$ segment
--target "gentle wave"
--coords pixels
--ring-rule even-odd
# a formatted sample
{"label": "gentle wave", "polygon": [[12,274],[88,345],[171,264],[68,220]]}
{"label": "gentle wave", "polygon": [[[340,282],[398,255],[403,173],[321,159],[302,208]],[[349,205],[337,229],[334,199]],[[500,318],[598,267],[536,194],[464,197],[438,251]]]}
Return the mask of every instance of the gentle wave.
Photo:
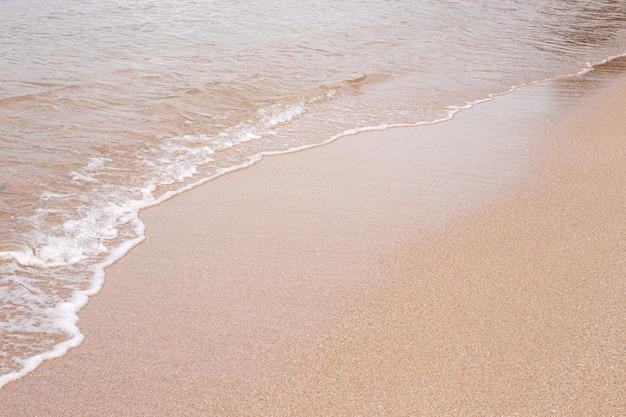
{"label": "gentle wave", "polygon": [[[187,135],[174,137],[164,142],[165,156],[161,155],[158,163],[151,162],[160,173],[151,177],[160,179],[142,188],[128,188],[115,191],[106,190],[107,185],[93,189],[96,194],[106,196],[107,204],[96,204],[82,212],[83,216],[67,220],[49,235],[33,234],[31,244],[37,251],[25,246],[18,250],[0,252],[0,259],[14,262],[24,267],[54,268],[69,267],[86,259],[92,259],[86,273],[90,275],[88,288],[73,290],[70,298],[62,301],[50,298],[39,311],[29,311],[27,315],[4,319],[0,328],[6,333],[13,331],[31,332],[40,334],[48,332],[63,335],[65,340],[53,344],[44,351],[19,360],[19,369],[0,376],[0,387],[29,373],[45,360],[62,356],[71,348],[79,345],[84,337],[77,326],[79,310],[87,303],[89,297],[99,291],[104,281],[105,268],[121,258],[144,239],[145,228],[138,215],[140,210],[163,202],[175,196],[228,173],[254,165],[266,156],[296,152],[328,144],[345,137],[368,131],[384,130],[389,128],[428,125],[449,121],[458,113],[516,90],[530,84],[521,84],[459,106],[448,106],[446,115],[436,119],[409,124],[390,124],[348,129],[318,143],[302,145],[282,150],[264,151],[246,157],[244,161],[218,169],[206,176],[197,178],[198,167],[209,162],[216,153],[248,141],[272,134],[272,128],[283,123],[288,123],[306,111],[306,105],[321,99],[332,99],[334,89],[326,89],[324,94],[311,96],[301,104],[274,105],[258,110],[256,116],[257,124],[237,126],[215,136]],[[31,285],[28,278],[13,276],[8,277],[15,283],[16,294],[2,294],[5,299],[22,300],[25,305],[29,304],[28,296],[32,297],[35,304],[42,304],[42,294],[36,285]],[[105,158],[92,158],[89,163],[73,175],[75,182],[99,183],[98,176],[109,161]],[[583,74],[626,54],[608,58],[594,65],[590,65],[577,73]],[[177,188],[170,189],[157,197],[153,194],[157,187],[166,184],[179,184]],[[366,75],[347,81],[347,83],[362,82]],[[43,199],[67,198],[49,193]],[[119,229],[127,229],[122,238],[118,234]],[[34,217],[32,223],[42,222],[40,218]],[[115,202],[109,200],[113,195],[119,196]],[[533,83],[543,83],[550,79]],[[48,213],[38,213],[45,217]],[[176,160],[181,164],[172,164]]]}

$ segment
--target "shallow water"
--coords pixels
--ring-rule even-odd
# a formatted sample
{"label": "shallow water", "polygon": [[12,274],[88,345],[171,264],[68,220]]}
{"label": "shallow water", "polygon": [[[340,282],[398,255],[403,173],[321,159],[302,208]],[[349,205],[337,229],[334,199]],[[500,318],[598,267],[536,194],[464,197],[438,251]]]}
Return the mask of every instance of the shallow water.
{"label": "shallow water", "polygon": [[[321,144],[351,132],[448,120],[455,112],[513,88],[562,76],[586,72],[594,65],[626,53],[626,4],[619,1],[499,1],[431,1],[255,2],[195,0],[183,1],[86,1],[0,0],[0,299],[0,386],[34,368],[44,358],[57,356],[83,339],[76,326],[76,312],[103,283],[103,269],[143,238],[143,226],[136,217],[139,210],[222,173],[256,162],[263,154],[293,150]],[[606,72],[613,68],[608,64],[600,67]],[[584,79],[593,83],[593,72]]]}

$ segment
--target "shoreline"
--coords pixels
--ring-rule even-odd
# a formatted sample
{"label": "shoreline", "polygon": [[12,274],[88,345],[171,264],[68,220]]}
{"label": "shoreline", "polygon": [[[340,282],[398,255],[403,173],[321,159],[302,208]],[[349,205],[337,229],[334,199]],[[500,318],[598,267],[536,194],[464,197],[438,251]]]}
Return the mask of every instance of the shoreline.
{"label": "shoreline", "polygon": [[[320,148],[264,160],[246,170],[234,172],[141,213],[148,227],[146,241],[108,269],[105,287],[80,313],[85,342],[60,359],[47,362],[31,374],[0,389],[0,398],[19,415],[98,415],[121,414],[219,415],[325,413],[378,412],[369,408],[372,392],[348,383],[348,391],[328,381],[340,381],[346,376],[333,374],[333,366],[313,373],[313,379],[302,378],[315,367],[353,359],[355,352],[375,351],[376,343],[336,343],[336,338],[369,336],[391,311],[400,293],[411,302],[421,299],[404,278],[417,261],[414,241],[439,242],[456,236],[458,224],[493,226],[480,213],[492,210],[486,202],[497,201],[525,184],[538,156],[548,154],[555,167],[565,166],[534,133],[555,128],[553,119],[540,116],[545,108],[519,111],[527,103],[547,108],[555,104],[541,85],[525,88],[457,115],[453,121],[435,125],[360,134]],[[378,363],[372,358],[345,374],[371,383],[389,370],[383,369],[374,378],[365,371]],[[499,130],[523,125],[520,143]],[[484,408],[465,412],[506,412],[487,401]],[[407,392],[401,391],[395,407],[408,406]],[[392,404],[396,385],[391,383],[383,388]],[[502,204],[524,208],[523,196]],[[458,385],[461,377],[448,369],[458,380],[454,387],[467,395],[473,391]],[[484,119],[490,121],[492,142],[485,138]],[[467,300],[469,285],[462,285],[456,296]],[[460,312],[449,310],[435,312],[440,320]],[[443,405],[467,406],[460,396]],[[470,237],[480,236],[480,231],[461,227]],[[404,346],[389,335],[391,348]],[[426,414],[436,413],[437,407],[420,409]],[[354,313],[355,299],[364,312]],[[466,330],[438,337],[465,335]],[[528,127],[528,120],[541,121],[537,126]],[[435,373],[426,373],[432,380],[440,384]],[[478,280],[471,283],[478,288],[486,282]],[[357,394],[369,394],[355,404]],[[283,379],[300,381],[293,387]],[[437,398],[437,392],[428,392],[427,398]],[[536,178],[537,190],[546,186]],[[525,101],[537,96],[545,101]],[[489,117],[510,122],[499,124]],[[619,128],[611,136],[621,138]]]}

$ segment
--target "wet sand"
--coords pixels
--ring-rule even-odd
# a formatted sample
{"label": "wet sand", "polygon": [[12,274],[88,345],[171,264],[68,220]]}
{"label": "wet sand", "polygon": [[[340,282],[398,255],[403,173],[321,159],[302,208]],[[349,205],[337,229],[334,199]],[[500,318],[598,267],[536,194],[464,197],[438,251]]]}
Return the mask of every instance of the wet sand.
{"label": "wet sand", "polygon": [[442,232],[420,234],[389,261],[385,280],[380,281],[342,317],[322,347],[317,347],[290,374],[298,377],[275,384],[273,392],[265,390],[262,405],[250,414],[271,415],[277,404],[283,405],[286,415],[423,415],[626,416],[626,122],[624,110],[626,83],[624,79],[567,122],[552,139],[549,150],[531,185],[517,187],[510,195]]}
{"label": "wet sand", "polygon": [[582,107],[572,105],[554,83],[526,88],[458,114],[453,121],[437,125],[356,135],[328,146],[290,155],[266,158],[254,167],[227,175],[141,214],[147,228],[146,241],[108,270],[104,289],[82,310],[80,326],[87,339],[81,346],[0,390],[0,403],[15,416],[282,415],[626,415],[626,192],[626,80],[622,80]]}

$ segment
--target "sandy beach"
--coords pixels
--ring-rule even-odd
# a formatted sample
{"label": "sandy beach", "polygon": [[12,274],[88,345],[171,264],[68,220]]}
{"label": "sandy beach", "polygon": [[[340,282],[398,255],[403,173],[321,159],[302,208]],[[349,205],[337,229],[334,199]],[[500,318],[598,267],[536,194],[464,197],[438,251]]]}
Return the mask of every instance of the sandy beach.
{"label": "sandy beach", "polygon": [[80,313],[80,327],[87,338],[81,346],[0,390],[0,402],[11,416],[74,416],[407,415],[626,416],[626,116],[626,79],[622,79],[580,105],[570,106],[554,84],[528,87],[458,114],[452,122],[356,135],[327,146],[294,154],[267,158],[251,168],[231,173],[142,213],[147,229],[145,242],[107,270],[105,286]]}

